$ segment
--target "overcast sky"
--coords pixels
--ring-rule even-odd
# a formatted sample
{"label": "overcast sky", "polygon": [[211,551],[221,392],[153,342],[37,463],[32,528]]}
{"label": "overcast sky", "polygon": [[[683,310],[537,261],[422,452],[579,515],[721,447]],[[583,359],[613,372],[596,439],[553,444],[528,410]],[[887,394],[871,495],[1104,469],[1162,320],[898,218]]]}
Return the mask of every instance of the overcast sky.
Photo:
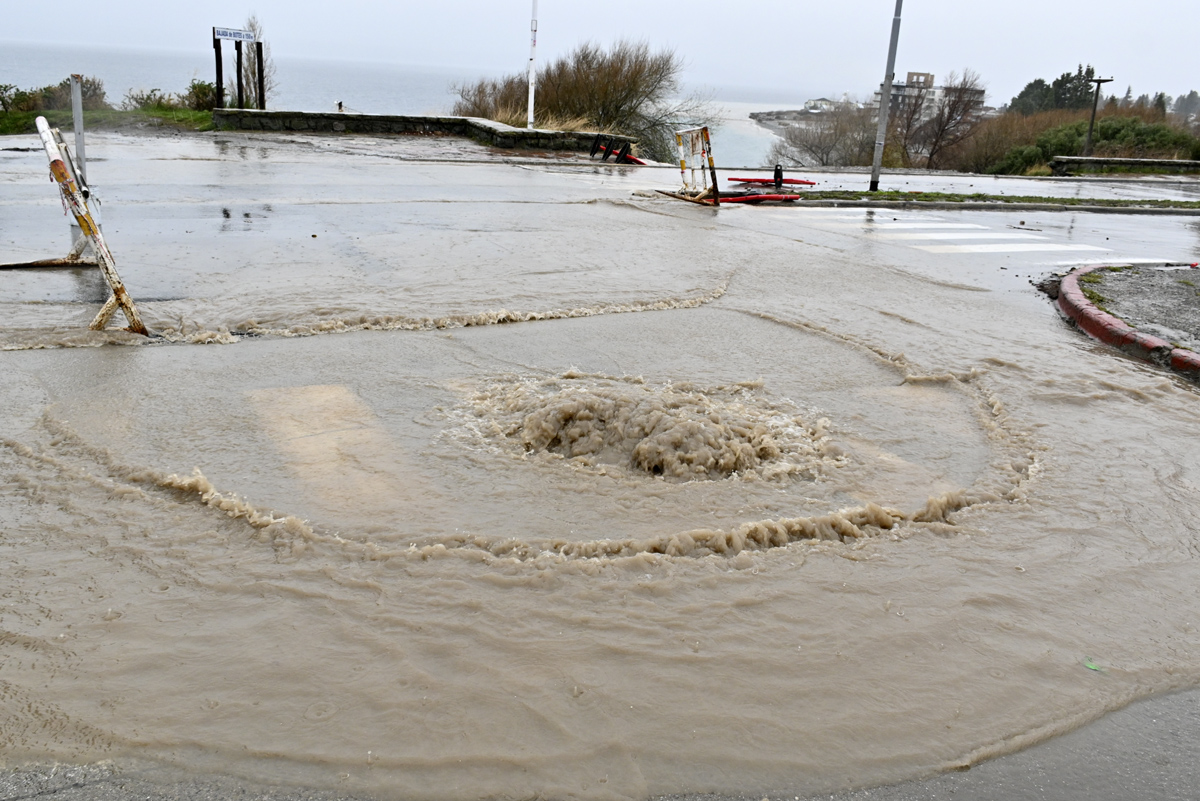
{"label": "overcast sky", "polygon": [[[58,0],[51,5],[5,0],[0,40],[199,51],[209,49],[212,25],[239,26],[250,12],[257,13],[276,58],[311,57],[472,69],[493,74],[524,69],[528,59],[531,0],[336,0],[318,3],[301,0],[211,0],[200,2]],[[624,37],[647,40],[652,46],[674,48],[688,63],[684,79],[694,84],[750,87],[787,93],[869,96],[882,80],[895,0],[680,0],[604,0],[600,2],[539,1],[539,60],[559,55],[586,39],[605,44]],[[1196,0],[990,0],[909,0],[905,3],[896,72],[925,71],[940,77],[969,67],[983,76],[991,104],[1003,104],[1035,77],[1051,79],[1083,62],[1093,64],[1119,95],[1131,84],[1136,94],[1165,91],[1174,96],[1200,86],[1200,3]],[[46,25],[49,8],[61,24]]]}

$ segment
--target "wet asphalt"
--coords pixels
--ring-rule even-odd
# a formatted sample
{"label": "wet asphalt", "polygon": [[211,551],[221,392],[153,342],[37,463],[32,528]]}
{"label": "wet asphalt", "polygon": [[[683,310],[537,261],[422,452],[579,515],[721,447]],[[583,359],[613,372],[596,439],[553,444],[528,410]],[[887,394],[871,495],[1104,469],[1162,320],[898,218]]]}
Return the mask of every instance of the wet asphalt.
{"label": "wet asphalt", "polygon": [[[686,794],[660,797],[665,801],[813,801],[934,801],[938,799],[960,799],[964,801],[1013,801],[1028,799],[1054,801],[1195,801],[1200,795],[1200,691],[1190,691],[1143,699],[1064,736],[961,770],[898,785],[811,796],[793,796],[784,790],[733,796]],[[231,776],[185,775],[160,767],[133,764],[103,763],[83,766],[29,766],[0,773],[0,800],[47,799],[66,801],[214,801],[220,799],[266,801],[377,801],[381,799],[306,788],[261,785]]]}
{"label": "wet asphalt", "polygon": [[[834,801],[911,801],[933,799],[976,799],[980,801],[1010,801],[1021,799],[1181,801],[1200,797],[1200,689],[1143,699],[1065,735],[960,770],[897,785],[810,796],[791,796],[784,787],[740,796],[678,795],[663,797],[676,801],[807,801],[818,798]],[[206,801],[210,799],[260,799],[264,801],[364,801],[369,797],[308,788],[261,785],[235,776],[183,774],[169,767],[121,760],[87,765],[31,765],[0,771],[0,801],[53,798],[57,801]],[[1190,346],[1200,341],[1200,272],[1183,265],[1169,271],[1148,267],[1109,276],[1098,290],[1106,297],[1108,310],[1140,329]]]}

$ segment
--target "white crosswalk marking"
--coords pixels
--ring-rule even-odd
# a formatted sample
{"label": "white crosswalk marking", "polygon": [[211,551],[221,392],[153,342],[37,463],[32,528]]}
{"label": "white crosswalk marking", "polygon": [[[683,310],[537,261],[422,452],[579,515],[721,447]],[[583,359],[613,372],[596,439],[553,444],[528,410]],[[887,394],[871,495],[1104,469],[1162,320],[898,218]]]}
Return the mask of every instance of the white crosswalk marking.
{"label": "white crosswalk marking", "polygon": [[1080,244],[1032,243],[1022,243],[1002,244],[948,245],[915,245],[911,247],[930,253],[946,254],[969,253],[1003,253],[1061,251],[1111,252],[1106,248]]}
{"label": "white crosswalk marking", "polygon": [[898,240],[965,240],[972,239],[1043,240],[1047,237],[1035,234],[1011,232],[992,232],[947,232],[897,233],[881,233],[876,235],[880,238]]}
{"label": "white crosswalk marking", "polygon": [[[876,219],[874,215],[861,213],[849,214],[841,210],[842,214],[813,215],[809,220],[826,229],[856,229],[875,239],[895,242],[926,253],[947,255],[964,254],[1060,253],[1065,252],[1110,253],[1110,248],[1085,244],[1053,242],[1048,235],[1019,231],[993,229],[986,225],[973,223],[949,222],[938,216],[894,214],[888,210],[878,210],[880,217],[887,213],[891,219]],[[1096,261],[1094,256],[1074,263],[1085,263]],[[957,241],[964,244],[950,244]]]}
{"label": "white crosswalk marking", "polygon": [[[1169,263],[1170,259],[1160,258],[1147,258],[1137,257],[1133,258],[1115,257],[1105,259],[1106,263],[1117,264],[1164,264]],[[1050,263],[1056,266],[1076,266],[1094,263],[1095,259],[1077,259],[1061,260]]]}
{"label": "white crosswalk marking", "polygon": [[874,229],[881,230],[912,229],[972,229],[981,230],[988,229],[985,225],[962,223],[928,222],[876,222],[867,225],[868,230]]}
{"label": "white crosswalk marking", "polygon": [[829,223],[829,227],[844,228],[853,228],[869,232],[877,230],[930,229],[963,229],[986,230],[987,226],[983,225],[963,223],[952,223],[928,221],[924,222],[911,222],[905,221],[899,222],[889,221],[883,222],[863,221],[858,223]]}

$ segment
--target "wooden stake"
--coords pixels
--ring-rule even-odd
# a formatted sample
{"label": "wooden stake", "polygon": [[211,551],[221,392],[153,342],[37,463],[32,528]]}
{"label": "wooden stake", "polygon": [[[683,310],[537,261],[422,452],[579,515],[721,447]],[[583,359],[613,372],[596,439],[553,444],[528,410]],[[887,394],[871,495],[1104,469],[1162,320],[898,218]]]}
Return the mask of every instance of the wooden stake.
{"label": "wooden stake", "polygon": [[237,106],[240,110],[245,108],[244,93],[243,70],[243,44],[241,40],[235,41],[236,63],[236,79],[237,101]]}
{"label": "wooden stake", "polygon": [[255,42],[257,82],[257,95],[258,101],[257,105],[259,110],[266,110],[265,79],[264,46],[260,40]]}
{"label": "wooden stake", "polygon": [[216,93],[217,97],[216,108],[225,108],[223,74],[222,51],[221,40],[216,37],[216,30],[214,27],[213,45],[215,53],[216,71]]}

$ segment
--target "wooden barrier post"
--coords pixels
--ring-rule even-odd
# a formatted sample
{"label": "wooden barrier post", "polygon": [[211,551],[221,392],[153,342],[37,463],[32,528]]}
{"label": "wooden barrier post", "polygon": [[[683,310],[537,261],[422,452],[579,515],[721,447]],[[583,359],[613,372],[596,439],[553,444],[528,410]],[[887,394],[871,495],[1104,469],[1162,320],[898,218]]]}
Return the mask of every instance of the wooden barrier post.
{"label": "wooden barrier post", "polygon": [[217,34],[217,28],[213,27],[213,47],[215,52],[216,72],[216,90],[217,100],[216,105],[219,109],[225,107],[222,50],[221,39]]}
{"label": "wooden barrier post", "polygon": [[240,110],[245,108],[244,93],[243,68],[243,51],[242,40],[235,41],[236,63],[236,79],[237,101],[237,106]]}
{"label": "wooden barrier post", "polygon": [[720,196],[717,175],[715,171],[715,165],[712,153],[710,136],[708,126],[702,128],[705,151],[702,155],[706,156],[711,177],[712,183],[711,187],[713,204],[720,207]]}
{"label": "wooden barrier post", "polygon": [[91,243],[99,265],[113,293],[89,326],[93,330],[103,330],[117,309],[121,309],[129,323],[128,330],[145,336],[149,334],[116,271],[113,258],[81,192],[69,154],[65,154],[60,146],[61,139],[56,129],[51,129],[45,118],[38,116],[35,122],[50,164],[50,170],[59,187],[64,202],[75,218],[81,230]]}
{"label": "wooden barrier post", "polygon": [[259,110],[266,110],[265,75],[264,50],[264,44],[260,41],[255,41],[257,92],[257,97],[258,101],[257,105]]}

